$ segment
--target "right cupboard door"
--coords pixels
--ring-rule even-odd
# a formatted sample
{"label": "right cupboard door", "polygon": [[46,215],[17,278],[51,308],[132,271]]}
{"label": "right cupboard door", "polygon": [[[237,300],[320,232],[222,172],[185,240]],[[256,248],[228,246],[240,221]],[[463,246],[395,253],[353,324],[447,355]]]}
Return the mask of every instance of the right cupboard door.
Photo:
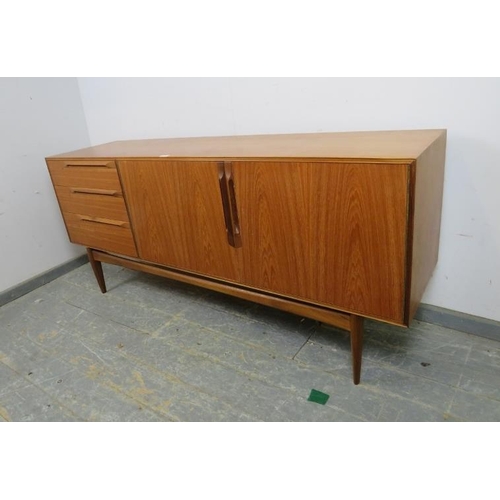
{"label": "right cupboard door", "polygon": [[232,166],[242,245],[239,249],[242,266],[242,281],[245,285],[352,312],[403,324],[405,290],[406,248],[408,217],[408,197],[409,165],[400,164],[320,162],[233,161]]}

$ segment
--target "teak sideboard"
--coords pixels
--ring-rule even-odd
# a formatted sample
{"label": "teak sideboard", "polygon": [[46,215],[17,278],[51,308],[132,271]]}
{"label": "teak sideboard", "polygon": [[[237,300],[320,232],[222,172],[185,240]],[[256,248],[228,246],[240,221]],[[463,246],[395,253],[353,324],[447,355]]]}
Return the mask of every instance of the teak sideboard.
{"label": "teak sideboard", "polygon": [[46,160],[70,241],[87,247],[88,256],[102,293],[106,292],[101,262],[124,266],[197,285],[334,325],[350,332],[354,384],[360,381],[364,317],[407,327],[419,304],[438,257],[446,141],[446,130],[418,130],[414,131],[358,132],[167,139],[119,141],[50,157]]}

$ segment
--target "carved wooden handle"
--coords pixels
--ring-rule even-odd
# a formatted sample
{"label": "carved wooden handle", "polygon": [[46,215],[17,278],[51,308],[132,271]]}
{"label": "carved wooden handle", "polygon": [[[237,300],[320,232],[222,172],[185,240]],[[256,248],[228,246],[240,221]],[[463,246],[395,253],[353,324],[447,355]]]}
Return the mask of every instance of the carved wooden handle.
{"label": "carved wooden handle", "polygon": [[118,191],[114,190],[97,189],[91,188],[71,188],[71,192],[73,193],[88,194],[95,194],[109,196],[116,196],[118,193]]}
{"label": "carved wooden handle", "polygon": [[66,161],[64,167],[67,168],[83,167],[90,168],[96,167],[99,168],[115,168],[115,162],[111,160],[105,161],[107,160],[99,161],[80,161],[74,160],[76,161]]}
{"label": "carved wooden handle", "polygon": [[225,162],[225,175],[227,183],[231,220],[231,224],[234,242],[233,246],[238,247],[242,247],[239,222],[235,192],[232,165],[230,162]]}
{"label": "carved wooden handle", "polygon": [[128,223],[123,221],[117,221],[103,218],[86,216],[82,215],[78,215],[78,216],[81,221],[88,222],[96,223],[121,227],[128,227]]}
{"label": "carved wooden handle", "polygon": [[231,213],[229,197],[226,177],[225,172],[225,163],[221,161],[218,165],[218,173],[219,183],[221,194],[223,211],[226,230],[228,241],[231,246],[235,246],[234,238],[233,229],[231,221]]}

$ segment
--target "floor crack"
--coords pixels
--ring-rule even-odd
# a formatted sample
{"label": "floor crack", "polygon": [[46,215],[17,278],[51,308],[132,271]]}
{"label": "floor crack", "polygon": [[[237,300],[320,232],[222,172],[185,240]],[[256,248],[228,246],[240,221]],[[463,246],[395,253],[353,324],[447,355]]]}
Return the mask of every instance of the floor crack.
{"label": "floor crack", "polygon": [[307,343],[315,332],[316,331],[314,327],[311,331],[311,332],[308,337],[298,350],[291,359],[294,360],[295,360],[296,357]]}

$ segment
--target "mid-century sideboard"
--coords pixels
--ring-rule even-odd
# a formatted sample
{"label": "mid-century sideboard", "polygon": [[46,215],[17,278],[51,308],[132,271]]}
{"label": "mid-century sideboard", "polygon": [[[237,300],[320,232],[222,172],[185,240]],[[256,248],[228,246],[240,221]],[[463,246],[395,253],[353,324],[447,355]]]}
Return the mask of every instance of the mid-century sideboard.
{"label": "mid-century sideboard", "polygon": [[360,132],[165,139],[120,141],[49,157],[47,163],[70,241],[87,247],[89,259],[102,293],[106,291],[101,262],[115,264],[201,286],[334,325],[350,332],[354,384],[360,383],[364,317],[407,327],[418,306],[438,258],[446,137],[446,130],[417,130],[413,131]]}

